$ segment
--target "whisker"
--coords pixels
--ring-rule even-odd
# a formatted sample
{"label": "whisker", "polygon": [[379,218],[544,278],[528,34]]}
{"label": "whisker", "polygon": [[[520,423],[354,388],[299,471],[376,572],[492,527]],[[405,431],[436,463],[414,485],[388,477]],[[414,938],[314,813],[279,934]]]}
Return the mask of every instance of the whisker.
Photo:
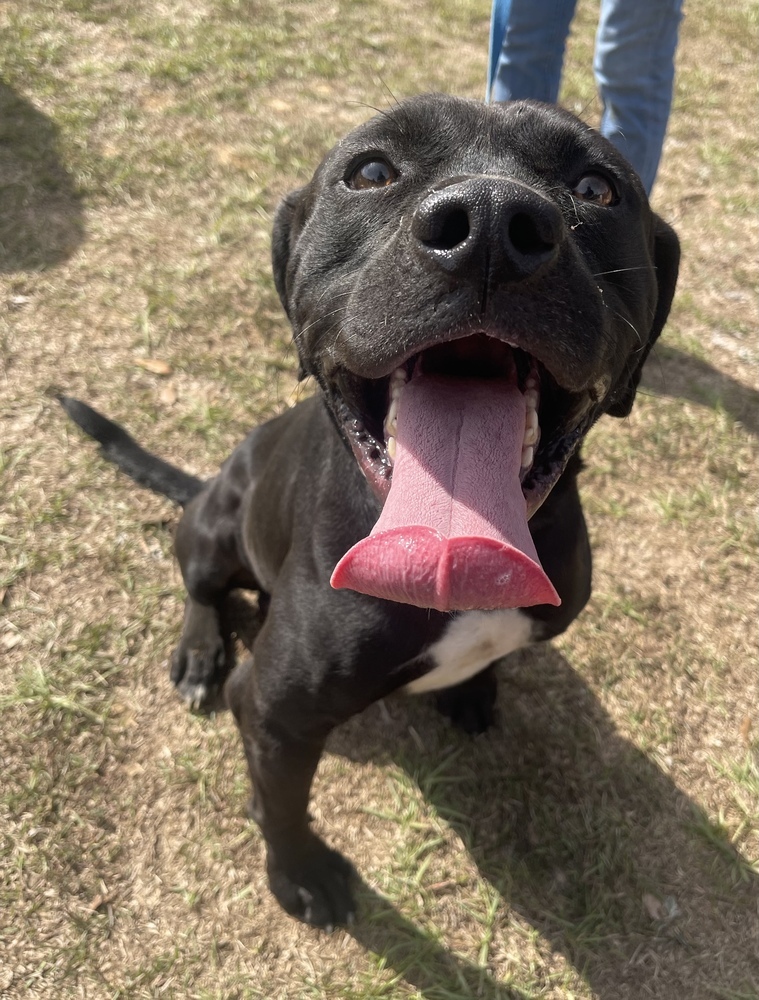
{"label": "whisker", "polygon": [[614,311],[615,316],[620,319],[624,322],[632,329],[636,336],[641,346],[638,350],[642,350],[645,346],[645,343],[643,339],[635,326],[625,317],[621,313]]}
{"label": "whisker", "polygon": [[598,277],[612,274],[636,271],[648,270],[648,265],[641,265],[639,266],[621,268],[595,273],[591,276]]}
{"label": "whisker", "polygon": [[340,308],[336,308],[322,315],[295,333],[293,335],[293,339],[297,340],[318,324],[332,316],[337,314],[342,311]]}
{"label": "whisker", "polygon": [[328,283],[318,299],[317,304],[321,302],[326,295],[331,294],[333,298],[337,299],[337,298],[349,296],[355,292],[353,288],[338,292],[332,292]]}
{"label": "whisker", "polygon": [[386,109],[379,108],[366,102],[355,100],[350,100],[346,101],[346,105],[361,107],[375,112],[386,117],[392,118],[391,112]]}

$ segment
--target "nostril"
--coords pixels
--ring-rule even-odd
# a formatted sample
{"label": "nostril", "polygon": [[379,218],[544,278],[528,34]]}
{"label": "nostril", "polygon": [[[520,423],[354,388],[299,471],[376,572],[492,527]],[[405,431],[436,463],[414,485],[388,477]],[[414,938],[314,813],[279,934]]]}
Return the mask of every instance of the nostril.
{"label": "nostril", "polygon": [[544,254],[554,249],[555,243],[546,242],[541,235],[535,220],[531,215],[520,211],[511,218],[508,228],[508,237],[513,247],[520,253],[524,255],[537,255]]}
{"label": "nostril", "polygon": [[458,208],[452,210],[437,218],[429,233],[422,241],[429,247],[436,250],[451,250],[458,246],[466,240],[470,233],[470,221],[467,213],[464,209]]}

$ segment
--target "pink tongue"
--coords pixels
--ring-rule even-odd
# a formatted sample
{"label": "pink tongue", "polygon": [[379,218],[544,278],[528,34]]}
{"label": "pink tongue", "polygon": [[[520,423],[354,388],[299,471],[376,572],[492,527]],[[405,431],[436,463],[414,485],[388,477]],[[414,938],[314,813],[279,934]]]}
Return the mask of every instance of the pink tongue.
{"label": "pink tongue", "polygon": [[347,588],[376,597],[442,611],[525,607],[540,604],[560,604],[560,598],[540,565],[529,530],[519,476],[525,420],[525,400],[517,386],[504,380],[455,379],[438,376],[420,376],[407,383],[401,394],[398,416],[397,445],[390,491],[379,519],[369,536],[355,544],[336,566],[330,582],[334,588]]}

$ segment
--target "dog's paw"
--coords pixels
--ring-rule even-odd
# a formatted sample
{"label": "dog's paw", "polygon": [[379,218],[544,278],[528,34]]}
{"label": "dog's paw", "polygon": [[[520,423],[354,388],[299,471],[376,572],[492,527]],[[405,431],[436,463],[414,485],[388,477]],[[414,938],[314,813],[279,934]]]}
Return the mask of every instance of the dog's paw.
{"label": "dog's paw", "polygon": [[179,693],[193,711],[210,710],[215,706],[226,674],[226,655],[225,644],[220,636],[205,638],[200,642],[181,640],[171,659],[170,676]]}
{"label": "dog's paw", "polygon": [[491,705],[473,702],[457,705],[449,703],[444,705],[438,704],[439,710],[448,717],[455,726],[470,735],[476,735],[486,732],[494,722],[495,712]]}
{"label": "dog's paw", "polygon": [[460,685],[446,689],[437,693],[436,702],[438,710],[450,719],[456,727],[471,735],[475,735],[485,732],[495,722],[495,706],[497,683],[494,672],[487,671]]}
{"label": "dog's paw", "polygon": [[352,924],[355,919],[355,907],[350,886],[353,870],[351,864],[339,853],[326,847],[321,841],[313,837],[308,852],[298,858],[296,862],[280,863],[270,849],[267,861],[267,872],[270,889],[279,903],[288,913],[306,923],[331,932],[338,926]]}

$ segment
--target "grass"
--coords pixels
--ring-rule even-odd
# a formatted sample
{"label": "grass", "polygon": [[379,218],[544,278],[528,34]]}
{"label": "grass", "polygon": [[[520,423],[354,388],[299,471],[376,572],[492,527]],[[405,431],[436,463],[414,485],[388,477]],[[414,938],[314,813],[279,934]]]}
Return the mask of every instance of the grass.
{"label": "grass", "polygon": [[[483,91],[489,9],[471,0],[309,3],[68,0],[5,6],[0,13],[0,327],[2,379],[0,465],[0,996],[12,998],[331,998],[559,1000],[745,1000],[759,995],[755,956],[759,801],[756,679],[757,313],[755,6],[706,0],[683,23],[674,108],[654,203],[683,240],[682,276],[670,323],[649,363],[630,419],[601,422],[590,437],[583,486],[595,561],[595,595],[583,616],[552,648],[526,651],[503,665],[498,727],[474,741],[457,736],[423,700],[376,706],[335,733],[317,775],[312,810],[318,830],[357,864],[361,915],[354,929],[327,937],[293,923],[276,908],[264,885],[261,836],[243,817],[248,783],[232,720],[191,718],[171,693],[165,667],[181,621],[182,587],[170,553],[176,510],[120,478],[64,421],[51,395],[61,387],[99,404],[154,449],[201,475],[210,474],[251,425],[281,410],[293,394],[297,365],[268,264],[270,224],[279,197],[304,181],[338,136],[399,96],[434,89],[478,97]],[[591,122],[598,112],[590,68],[596,6],[581,0],[567,56],[563,101]],[[166,362],[165,376],[139,367],[146,358]]]}

